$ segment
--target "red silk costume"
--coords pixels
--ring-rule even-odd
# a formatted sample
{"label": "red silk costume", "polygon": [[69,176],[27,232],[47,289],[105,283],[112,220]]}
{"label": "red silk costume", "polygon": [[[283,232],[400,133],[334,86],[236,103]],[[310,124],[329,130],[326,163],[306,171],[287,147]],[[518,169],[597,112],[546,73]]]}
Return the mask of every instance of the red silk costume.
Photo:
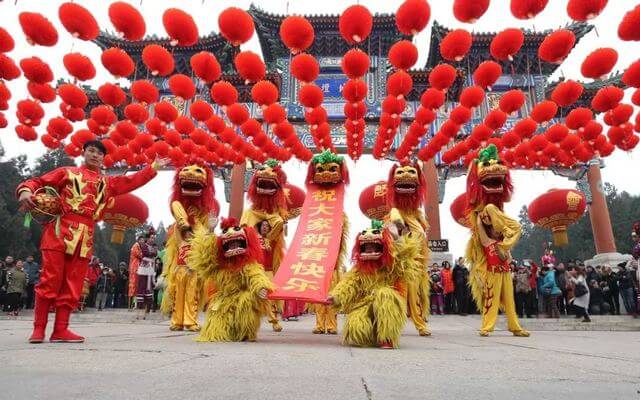
{"label": "red silk costume", "polygon": [[[150,166],[134,174],[126,176],[104,176],[99,172],[82,167],[62,167],[45,174],[28,180],[19,185],[16,191],[18,198],[24,190],[33,193],[46,185],[55,188],[60,195],[62,206],[62,213],[57,224],[55,220],[44,226],[40,247],[42,255],[42,269],[39,283],[35,288],[37,299],[48,306],[54,303],[57,309],[71,310],[75,308],[80,297],[84,278],[87,272],[87,267],[93,253],[93,236],[95,223],[101,218],[104,209],[113,197],[136,189],[155,177],[156,171]],[[35,316],[34,326],[38,323],[38,315]],[[59,227],[59,235],[56,235],[56,223]]]}

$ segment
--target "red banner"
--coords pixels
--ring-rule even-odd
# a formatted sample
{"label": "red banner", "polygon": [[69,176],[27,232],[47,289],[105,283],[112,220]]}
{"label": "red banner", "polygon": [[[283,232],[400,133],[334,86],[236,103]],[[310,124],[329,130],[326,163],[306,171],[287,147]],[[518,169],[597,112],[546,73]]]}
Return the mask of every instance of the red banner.
{"label": "red banner", "polygon": [[272,299],[300,300],[308,302],[321,303],[326,300],[332,277],[339,255],[344,220],[343,216],[344,184],[340,184],[329,189],[314,185],[307,185],[307,193],[294,239],[283,260],[274,278],[274,283],[277,289],[268,296]]}

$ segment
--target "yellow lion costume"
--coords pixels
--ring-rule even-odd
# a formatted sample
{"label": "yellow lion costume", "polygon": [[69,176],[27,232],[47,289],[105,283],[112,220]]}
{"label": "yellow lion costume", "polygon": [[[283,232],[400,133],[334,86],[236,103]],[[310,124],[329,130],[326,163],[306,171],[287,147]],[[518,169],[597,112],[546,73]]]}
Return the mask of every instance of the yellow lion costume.
{"label": "yellow lion costume", "polygon": [[[285,246],[285,237],[284,226],[288,217],[285,194],[283,188],[286,181],[286,175],[276,160],[269,160],[254,173],[248,189],[248,196],[252,203],[250,208],[244,211],[240,223],[245,226],[254,227],[262,239],[262,245],[265,256],[264,268],[268,276],[273,276],[277,271],[282,260]],[[277,311],[278,307],[276,300],[270,303],[268,318],[274,331],[279,332],[282,328],[278,321]]]}
{"label": "yellow lion costume", "polygon": [[494,329],[499,309],[503,310],[508,322],[508,329],[515,336],[528,337],[529,333],[520,326],[515,307],[513,284],[510,268],[511,250],[517,243],[521,234],[521,227],[519,223],[505,214],[502,206],[510,200],[513,189],[508,168],[499,161],[497,149],[493,144],[479,152],[479,158],[471,162],[467,178],[467,218],[471,225],[472,236],[466,249],[466,260],[471,265],[470,282],[473,297],[482,315],[482,324],[479,334],[487,337]]}
{"label": "yellow lion costume", "polygon": [[424,200],[425,192],[424,178],[418,165],[414,164],[394,165],[390,171],[387,183],[387,201],[390,211],[385,220],[389,224],[401,234],[411,233],[418,240],[416,244],[419,248],[423,264],[419,273],[415,275],[415,279],[408,281],[406,290],[409,316],[420,336],[431,336],[426,320],[430,314],[430,279],[426,269],[430,254],[427,241],[428,224],[421,209]]}
{"label": "yellow lion costume", "polygon": [[407,321],[407,302],[402,293],[402,288],[409,282],[414,281],[422,269],[423,262],[418,239],[410,235],[398,236],[394,240],[389,229],[383,229],[381,221],[372,221],[372,227],[358,234],[352,253],[353,267],[330,293],[329,301],[347,314],[343,335],[344,344],[363,347],[398,348],[400,335]]}
{"label": "yellow lion costume", "polygon": [[191,250],[187,261],[203,279],[212,279],[218,289],[207,309],[206,320],[197,340],[201,342],[242,341],[256,341],[261,317],[268,309],[267,293],[274,289],[262,266],[263,254],[259,237],[253,227],[241,227],[234,218],[222,220],[221,226],[222,234],[217,236],[204,229],[197,230],[191,242]]}
{"label": "yellow lion costume", "polygon": [[176,172],[171,201],[171,210],[176,222],[170,227],[166,247],[166,263],[163,272],[167,286],[161,305],[161,311],[167,315],[171,314],[170,329],[176,331],[186,329],[190,331],[197,331],[201,328],[198,323],[198,314],[199,306],[205,302],[203,290],[203,282],[192,268],[187,261],[189,246],[188,240],[196,230],[210,227],[217,212],[214,197],[213,173],[210,168],[204,165],[193,163],[182,168]]}

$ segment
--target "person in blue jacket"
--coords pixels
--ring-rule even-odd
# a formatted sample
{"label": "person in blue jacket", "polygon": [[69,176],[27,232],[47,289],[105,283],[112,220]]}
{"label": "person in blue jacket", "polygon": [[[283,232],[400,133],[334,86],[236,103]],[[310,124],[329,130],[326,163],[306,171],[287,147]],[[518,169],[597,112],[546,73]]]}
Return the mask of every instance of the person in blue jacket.
{"label": "person in blue jacket", "polygon": [[543,278],[541,289],[544,298],[545,310],[549,318],[559,318],[559,311],[557,303],[559,297],[562,293],[555,279],[555,270],[547,266],[543,266],[541,270],[541,274]]}

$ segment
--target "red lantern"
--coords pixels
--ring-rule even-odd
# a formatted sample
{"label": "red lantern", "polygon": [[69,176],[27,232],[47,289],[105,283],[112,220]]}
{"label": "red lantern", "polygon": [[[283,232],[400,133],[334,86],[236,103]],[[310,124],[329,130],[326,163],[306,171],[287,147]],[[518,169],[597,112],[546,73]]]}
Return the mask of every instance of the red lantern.
{"label": "red lantern", "polygon": [[51,69],[48,64],[39,58],[34,56],[29,58],[22,59],[20,62],[20,66],[27,80],[35,82],[41,84],[52,82],[54,77]]}
{"label": "red lantern", "polygon": [[313,84],[307,84],[300,89],[298,93],[298,100],[304,107],[309,108],[315,108],[321,105],[323,101],[323,91],[317,86]]}
{"label": "red lantern", "polygon": [[343,57],[341,62],[341,66],[344,73],[348,77],[352,79],[359,78],[363,76],[368,72],[370,64],[370,60],[368,55],[364,51],[357,49],[352,49],[346,52]]}
{"label": "red lantern", "polygon": [[320,69],[317,60],[311,55],[304,53],[295,56],[292,60],[290,66],[290,70],[292,75],[297,79],[302,82],[307,83],[314,81],[318,77]]}
{"label": "red lantern", "polygon": [[366,187],[361,193],[359,197],[359,206],[364,215],[371,219],[381,220],[388,214],[389,210],[386,200],[387,194],[387,181],[380,181],[372,185]]}
{"label": "red lantern", "polygon": [[144,201],[135,195],[129,193],[123,195],[117,196],[108,204],[104,211],[103,220],[112,225],[111,243],[123,244],[125,230],[137,227],[143,224],[147,219],[149,215],[148,207]]}
{"label": "red lantern", "polygon": [[190,77],[182,74],[173,74],[168,80],[168,84],[169,88],[174,95],[184,100],[189,100],[193,98],[195,94],[196,90],[195,85]]}
{"label": "red lantern", "polygon": [[471,86],[466,88],[461,92],[459,100],[460,104],[468,108],[473,109],[481,105],[485,97],[485,93],[483,89],[479,86]]}
{"label": "red lantern", "polygon": [[32,45],[40,45],[50,47],[55,45],[58,40],[58,35],[56,29],[50,21],[42,15],[38,13],[26,12],[19,13],[19,23],[26,37],[27,42]]}
{"label": "red lantern", "polygon": [[554,118],[557,112],[558,108],[555,102],[546,100],[536,104],[536,105],[531,112],[530,116],[533,120],[539,124],[549,121]]}
{"label": "red lantern", "polygon": [[618,35],[622,40],[627,41],[640,41],[640,5],[637,5],[634,9],[625,14],[618,28]]}
{"label": "red lantern", "polygon": [[85,8],[75,3],[70,2],[66,2],[59,7],[58,14],[60,20],[65,29],[75,38],[78,38],[82,40],[93,40],[98,36],[99,32],[98,23],[90,12]]}
{"label": "red lantern", "polygon": [[132,97],[139,102],[147,104],[151,104],[157,102],[159,98],[159,91],[151,81],[145,80],[139,80],[132,83],[130,90]]}
{"label": "red lantern", "polygon": [[470,229],[471,225],[466,214],[467,206],[468,205],[466,192],[456,197],[452,203],[450,207],[450,211],[453,218],[457,223]]}
{"label": "red lantern", "polygon": [[505,60],[513,61],[513,56],[519,52],[524,42],[524,34],[520,29],[514,28],[509,28],[497,34],[493,39],[490,46],[490,52],[493,57],[498,60],[507,61]]}
{"label": "red lantern", "polygon": [[146,25],[143,17],[137,9],[131,5],[122,1],[118,1],[110,5],[108,10],[109,18],[117,32],[121,33],[124,38],[128,40],[135,41],[142,39],[146,30]]}
{"label": "red lantern", "polygon": [[163,13],[162,21],[165,29],[171,40],[170,44],[174,46],[178,45],[183,46],[192,46],[198,42],[198,29],[196,24],[191,15],[179,9],[173,8],[169,8]]}
{"label": "red lantern", "polygon": [[499,106],[502,111],[508,114],[512,114],[519,110],[524,104],[526,100],[524,93],[518,89],[513,89],[503,94],[499,102]]}
{"label": "red lantern", "polygon": [[443,91],[445,91],[453,85],[457,76],[457,70],[452,66],[448,64],[440,64],[435,67],[432,70],[429,74],[429,82],[432,88]]}
{"label": "red lantern", "polygon": [[307,19],[301,16],[288,16],[281,22],[279,33],[284,44],[290,49],[292,53],[297,53],[305,50],[312,45],[314,38],[314,29]]}
{"label": "red lantern", "polygon": [[0,53],[0,79],[8,80],[12,80],[18,78],[21,74],[20,70],[12,59],[4,54]]}
{"label": "red lantern", "polygon": [[211,86],[210,93],[211,97],[215,103],[221,106],[229,106],[237,102],[238,97],[238,93],[235,87],[230,83],[226,81],[220,81]]}
{"label": "red lantern", "polygon": [[596,17],[600,14],[607,4],[608,0],[569,0],[567,7],[567,12],[569,16],[574,20],[579,21],[586,21],[592,19]]}
{"label": "red lantern", "polygon": [[490,5],[490,0],[454,0],[453,9],[453,13],[455,18],[462,22],[467,23],[474,23],[485,14]]}
{"label": "red lantern", "polygon": [[575,34],[571,31],[566,29],[560,29],[549,34],[542,42],[538,49],[538,55],[541,60],[551,63],[560,64],[568,55],[573,48],[576,42]]}
{"label": "red lantern", "polygon": [[104,50],[101,56],[101,61],[104,67],[113,75],[117,78],[130,76],[135,70],[135,64],[129,55],[123,50],[119,48],[109,48],[111,49]]}
{"label": "red lantern", "polygon": [[414,66],[418,59],[418,49],[414,44],[407,40],[402,40],[393,44],[389,50],[389,61],[396,69],[405,70],[409,69]]}
{"label": "red lantern", "polygon": [[530,220],[535,224],[541,227],[552,230],[554,242],[555,246],[563,247],[568,244],[567,227],[577,221],[584,213],[586,209],[586,198],[584,194],[578,190],[566,189],[552,189],[535,199],[528,207],[528,215]]}
{"label": "red lantern", "polygon": [[551,96],[552,100],[560,107],[567,107],[575,103],[580,97],[584,91],[584,87],[579,83],[571,80],[567,80],[567,81],[559,83],[552,93]]}
{"label": "red lantern", "polygon": [[635,88],[640,88],[640,61],[636,61],[629,66],[625,72],[622,77],[622,82],[626,84],[627,86]]}
{"label": "red lantern", "polygon": [[142,61],[153,76],[169,76],[174,70],[175,66],[173,56],[162,46],[154,44],[146,45],[142,52]]}
{"label": "red lantern", "polygon": [[286,183],[283,189],[287,205],[288,211],[288,219],[290,220],[298,217],[301,213],[302,208],[306,195],[303,189],[299,188],[299,187],[289,183]]}
{"label": "red lantern", "polygon": [[584,77],[595,79],[604,79],[614,68],[618,60],[618,54],[616,50],[612,48],[601,48],[595,50],[586,57],[581,66],[581,72]]}
{"label": "red lantern", "polygon": [[491,88],[500,77],[502,74],[502,67],[498,63],[491,61],[485,61],[479,65],[476,69],[473,74],[473,79],[475,84],[483,88],[491,90]]}
{"label": "red lantern", "polygon": [[266,72],[266,66],[259,55],[251,51],[242,51],[235,57],[234,62],[235,67],[241,77],[247,82],[256,82],[265,78]]}
{"label": "red lantern", "polygon": [[440,53],[445,60],[452,61],[461,61],[466,55],[471,48],[473,39],[470,33],[463,29],[458,29],[450,32],[444,37],[440,43]]}
{"label": "red lantern", "polygon": [[0,53],[4,53],[9,52],[13,50],[15,46],[15,42],[13,38],[9,32],[5,29],[1,27],[0,28]]}
{"label": "red lantern", "polygon": [[230,7],[221,12],[218,18],[219,31],[233,46],[238,46],[248,41],[253,35],[255,28],[252,17],[245,11],[239,8],[234,7]]}
{"label": "red lantern", "polygon": [[591,104],[593,110],[601,112],[605,112],[614,108],[620,103],[624,96],[624,91],[618,87],[612,86],[608,86],[599,90],[593,98]]}
{"label": "red lantern", "polygon": [[516,18],[521,19],[529,19],[533,18],[537,15],[544,10],[549,0],[511,0],[511,12]]}
{"label": "red lantern", "polygon": [[429,21],[431,13],[430,7],[426,0],[405,0],[399,7],[396,13],[396,25],[401,33],[408,35],[415,35],[424,29],[427,25]]}
{"label": "red lantern", "polygon": [[212,82],[220,78],[221,72],[221,67],[214,55],[209,52],[203,51],[192,56],[190,60],[190,65],[193,72],[199,79],[206,83]]}
{"label": "red lantern", "polygon": [[339,30],[341,35],[347,43],[352,44],[360,43],[366,39],[371,32],[373,24],[373,18],[369,10],[365,7],[361,5],[353,5],[344,10],[344,11],[339,18]]}

